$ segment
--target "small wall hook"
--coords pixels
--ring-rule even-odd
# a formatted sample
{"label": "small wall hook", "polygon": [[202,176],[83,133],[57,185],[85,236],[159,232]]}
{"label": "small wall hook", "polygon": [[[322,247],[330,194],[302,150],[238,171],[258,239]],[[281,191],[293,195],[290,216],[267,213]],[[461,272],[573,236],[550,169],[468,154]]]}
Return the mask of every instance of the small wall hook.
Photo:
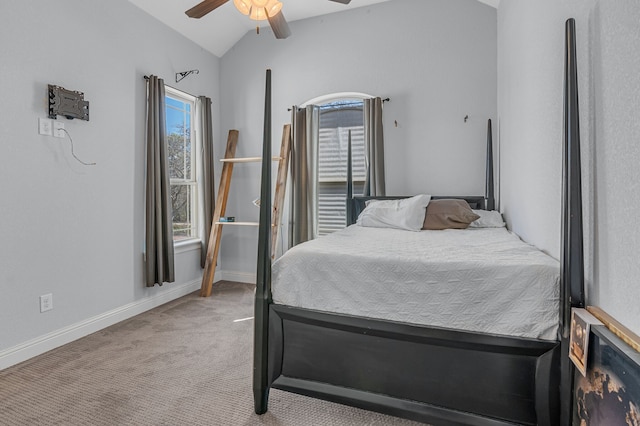
{"label": "small wall hook", "polygon": [[186,77],[192,74],[199,74],[199,70],[195,69],[194,70],[190,70],[176,73],[175,76],[175,82],[177,83],[179,82]]}
{"label": "small wall hook", "polygon": [[467,122],[469,118],[469,117],[470,116],[466,115],[465,114],[464,121],[466,124]]}

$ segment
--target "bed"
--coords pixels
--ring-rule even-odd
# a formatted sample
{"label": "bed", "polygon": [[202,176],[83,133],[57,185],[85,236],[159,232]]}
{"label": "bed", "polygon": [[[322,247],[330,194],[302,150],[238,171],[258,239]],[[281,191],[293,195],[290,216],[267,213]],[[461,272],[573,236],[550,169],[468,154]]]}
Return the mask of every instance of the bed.
{"label": "bed", "polygon": [[[337,244],[356,254],[348,265],[332,268],[349,272],[339,277],[307,266],[307,278],[300,279],[300,265],[288,273],[288,257],[281,259],[272,273],[279,280],[273,284],[270,253],[271,207],[267,201],[261,204],[255,313],[254,356],[254,397],[256,414],[266,413],[269,389],[275,388],[415,420],[442,425],[544,425],[569,424],[571,417],[571,395],[573,372],[567,353],[570,307],[584,307],[580,166],[575,57],[574,22],[568,19],[566,26],[564,168],[563,179],[562,252],[560,264],[532,249],[524,257],[536,257],[539,269],[533,274],[549,275],[542,286],[553,312],[543,312],[544,323],[535,330],[539,317],[517,323],[519,330],[508,329],[519,309],[510,312],[506,305],[537,304],[536,296],[522,294],[528,284],[509,294],[490,310],[496,319],[505,314],[504,329],[488,328],[477,324],[497,322],[490,319],[455,322],[462,316],[459,302],[473,300],[491,285],[491,274],[481,270],[487,259],[466,259],[459,281],[462,285],[481,276],[480,293],[466,293],[468,286],[442,287],[438,293],[448,293],[449,301],[438,300],[421,311],[421,302],[414,303],[414,309],[389,309],[397,316],[379,315],[356,303],[356,310],[341,309],[339,301],[328,307],[313,304],[328,297],[315,292],[326,286],[344,289],[361,278],[369,267],[359,267],[358,248],[380,238],[380,233],[353,226],[335,236],[311,243],[328,253],[334,249],[323,247],[334,239],[354,237],[353,242]],[[271,111],[271,72],[267,70],[261,200],[271,199]],[[487,191],[483,196],[461,197],[476,209],[493,209],[493,172],[489,124],[487,159]],[[364,285],[355,290],[358,297],[388,295],[388,289]],[[420,280],[431,272],[411,260],[397,270],[416,269],[411,282]],[[352,222],[358,215],[367,199],[352,198],[346,213]],[[513,236],[504,230],[485,238],[509,248]],[[401,238],[393,243],[396,248],[407,242],[390,230],[382,230],[385,238]],[[315,250],[301,264],[320,264]],[[494,287],[513,282],[512,277],[496,277]],[[400,300],[400,306],[414,299],[408,290]],[[305,301],[295,300],[296,295],[307,292],[311,296]],[[480,235],[485,229],[463,231]],[[336,266],[336,258],[326,260],[330,266]],[[461,232],[451,231],[455,238],[463,238]],[[290,290],[301,282],[304,290]],[[443,305],[450,305],[454,311],[442,310]],[[420,236],[424,231],[410,237],[415,240]],[[307,251],[304,245],[294,251]],[[395,269],[390,263],[382,269]],[[393,284],[398,277],[386,279]],[[446,238],[443,231],[436,238]],[[415,284],[412,291],[422,291]],[[287,273],[289,282],[281,280]]]}
{"label": "bed", "polygon": [[272,266],[272,297],[275,304],[355,316],[468,331],[554,341],[557,337],[559,288],[559,263],[517,237],[503,227],[411,231],[389,228],[352,226],[292,248]]}

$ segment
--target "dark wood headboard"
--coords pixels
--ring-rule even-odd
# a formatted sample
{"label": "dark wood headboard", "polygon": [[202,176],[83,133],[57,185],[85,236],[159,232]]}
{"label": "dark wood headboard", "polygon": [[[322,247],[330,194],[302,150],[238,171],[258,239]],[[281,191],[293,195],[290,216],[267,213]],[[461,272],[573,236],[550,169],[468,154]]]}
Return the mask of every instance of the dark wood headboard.
{"label": "dark wood headboard", "polygon": [[[365,207],[365,203],[369,200],[375,199],[376,200],[388,200],[408,198],[410,196],[355,196],[350,199],[350,205],[347,209],[347,225],[351,225],[356,222],[357,218]],[[486,210],[486,200],[485,196],[432,196],[431,199],[465,199],[472,209],[479,209]]]}

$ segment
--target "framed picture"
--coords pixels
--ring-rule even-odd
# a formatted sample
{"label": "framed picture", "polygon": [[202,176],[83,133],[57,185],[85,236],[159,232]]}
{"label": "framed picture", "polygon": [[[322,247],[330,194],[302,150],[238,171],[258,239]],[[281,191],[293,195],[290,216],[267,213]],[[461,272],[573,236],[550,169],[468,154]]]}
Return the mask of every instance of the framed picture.
{"label": "framed picture", "polygon": [[573,308],[571,318],[571,329],[569,349],[569,357],[584,377],[586,374],[589,344],[589,338],[591,325],[598,325],[602,324],[599,320],[589,313],[587,310],[579,308]]}
{"label": "framed picture", "polygon": [[574,383],[573,418],[572,425],[577,426],[587,425],[589,426],[640,425],[640,353],[603,325],[591,325],[591,338],[589,344],[589,360],[586,377],[576,372]]}

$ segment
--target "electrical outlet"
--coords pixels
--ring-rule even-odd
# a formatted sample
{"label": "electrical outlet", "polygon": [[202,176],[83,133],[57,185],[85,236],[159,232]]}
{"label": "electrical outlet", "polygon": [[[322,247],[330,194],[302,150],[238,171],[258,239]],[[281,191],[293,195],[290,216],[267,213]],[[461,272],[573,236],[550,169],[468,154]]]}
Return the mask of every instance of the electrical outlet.
{"label": "electrical outlet", "polygon": [[40,313],[45,312],[53,309],[53,298],[52,293],[40,296]]}
{"label": "electrical outlet", "polygon": [[65,125],[62,121],[53,120],[53,127],[52,132],[54,137],[59,138],[63,138],[67,135],[66,134],[64,130],[65,129]]}
{"label": "electrical outlet", "polygon": [[52,136],[52,122],[53,120],[46,118],[39,118],[39,134],[41,135]]}

